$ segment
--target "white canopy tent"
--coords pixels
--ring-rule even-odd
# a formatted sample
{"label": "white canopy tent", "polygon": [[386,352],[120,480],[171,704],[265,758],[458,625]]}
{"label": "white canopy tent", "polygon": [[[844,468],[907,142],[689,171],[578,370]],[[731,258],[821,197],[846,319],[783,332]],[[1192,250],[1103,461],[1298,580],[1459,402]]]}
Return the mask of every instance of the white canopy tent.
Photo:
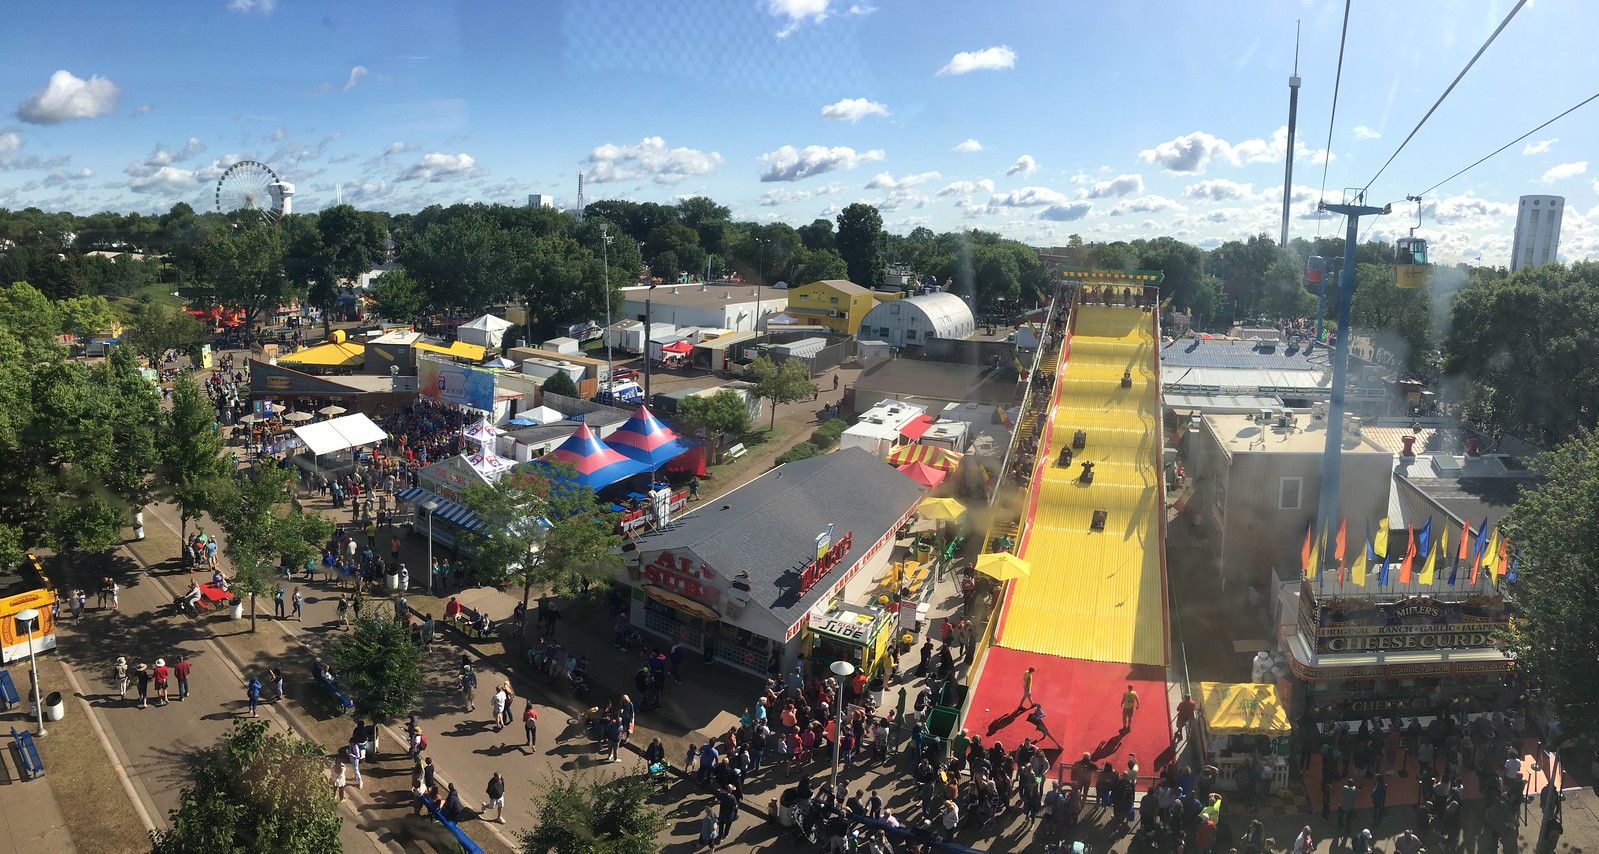
{"label": "white canopy tent", "polygon": [[315,457],[382,441],[389,435],[367,416],[359,413],[293,428],[294,433]]}
{"label": "white canopy tent", "polygon": [[500,349],[504,333],[517,325],[496,316],[485,314],[459,326],[456,331],[458,340],[478,345],[490,350]]}

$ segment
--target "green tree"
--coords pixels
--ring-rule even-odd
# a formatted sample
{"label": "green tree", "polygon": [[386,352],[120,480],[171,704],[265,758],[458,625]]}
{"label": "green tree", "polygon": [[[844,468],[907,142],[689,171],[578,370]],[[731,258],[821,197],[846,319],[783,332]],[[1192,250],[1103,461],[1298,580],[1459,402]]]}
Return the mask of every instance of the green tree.
{"label": "green tree", "polygon": [[848,266],[834,249],[820,249],[811,251],[803,250],[800,254],[800,261],[791,274],[792,283],[799,284],[832,279],[842,279],[848,277]]}
{"label": "green tree", "polygon": [[532,586],[550,584],[562,592],[576,592],[585,578],[592,582],[609,580],[617,565],[608,554],[620,545],[611,515],[602,511],[591,489],[581,484],[570,465],[551,463],[546,477],[522,472],[503,475],[493,484],[473,485],[462,494],[462,502],[476,513],[483,526],[461,534],[466,569],[477,579],[490,583],[512,582],[521,585],[524,604],[528,603]]}
{"label": "green tree", "polygon": [[377,277],[370,295],[373,301],[373,311],[380,318],[400,322],[411,322],[421,317],[427,301],[427,292],[403,270],[390,270]]}
{"label": "green tree", "polygon": [[808,366],[800,360],[790,358],[779,365],[765,355],[756,358],[748,368],[753,381],[755,394],[771,403],[771,422],[768,429],[775,429],[775,418],[778,405],[807,399],[813,395],[814,389]]}
{"label": "green tree", "polygon": [[218,745],[202,752],[192,770],[192,785],[184,788],[178,808],[170,812],[171,829],[152,832],[153,854],[251,854],[263,851],[312,854],[343,851],[340,836],[342,819],[326,777],[327,763],[324,750],[318,745],[291,735],[270,733],[267,720],[239,720]]}
{"label": "green tree", "polygon": [[514,242],[483,206],[475,206],[441,213],[436,220],[403,243],[399,259],[407,273],[426,290],[431,305],[476,310],[517,295],[518,250]]}
{"label": "green tree", "polygon": [[349,691],[357,713],[377,721],[395,720],[412,712],[422,692],[424,680],[421,664],[421,650],[411,637],[409,626],[403,614],[385,618],[379,614],[366,613],[353,624],[353,630],[335,640],[330,653],[331,665]]}
{"label": "green tree", "polygon": [[1420,377],[1429,365],[1434,347],[1431,293],[1427,287],[1403,289],[1396,287],[1392,265],[1359,264],[1356,269],[1356,286],[1352,299],[1351,324],[1354,329],[1370,336],[1376,346],[1395,356],[1399,367],[1413,377]]}
{"label": "green tree", "polygon": [[563,395],[574,399],[580,396],[578,388],[570,376],[563,371],[557,371],[544,381],[541,385],[541,392]]}
{"label": "green tree", "polygon": [[1583,427],[1553,452],[1534,459],[1533,466],[1544,479],[1536,489],[1525,489],[1502,525],[1519,557],[1518,580],[1511,589],[1517,610],[1506,636],[1508,650],[1535,690],[1545,714],[1560,721],[1563,740],[1591,741],[1599,736],[1599,682],[1593,678],[1593,655],[1599,644],[1599,539],[1592,520],[1599,515],[1599,433]]}
{"label": "green tree", "polygon": [[232,498],[212,516],[225,533],[223,550],[234,568],[233,589],[250,597],[251,632],[256,630],[256,599],[271,592],[276,584],[276,564],[299,566],[318,556],[320,546],[332,535],[332,525],[324,517],[289,506],[297,479],[295,471],[285,466],[268,465],[252,480],[240,480]]}
{"label": "green tree", "polygon": [[883,227],[881,215],[873,205],[857,202],[848,206],[837,216],[838,228],[836,240],[839,253],[848,266],[850,281],[870,289],[881,287],[885,282],[885,273],[880,244]]}
{"label": "green tree", "polygon": [[[836,251],[836,239],[833,221],[825,218],[817,218],[808,225],[802,227],[798,230],[801,238],[806,248],[815,251],[827,249]],[[932,236],[930,230],[927,235]]]}
{"label": "green tree", "polygon": [[9,330],[23,349],[22,359],[29,365],[57,360],[64,355],[64,350],[56,341],[62,329],[62,321],[57,304],[23,280],[0,285],[0,329]]}
{"label": "green tree", "polygon": [[149,360],[152,365],[159,364],[162,355],[169,349],[190,354],[210,338],[206,324],[185,311],[150,304],[137,307],[130,321],[130,327],[121,339],[123,345]]}
{"label": "green tree", "polygon": [[232,464],[224,458],[221,434],[216,428],[211,404],[193,378],[187,374],[180,374],[174,384],[170,408],[162,415],[159,448],[158,485],[180,510],[180,539],[187,541],[187,523],[205,513],[219,510],[233,493]]}
{"label": "green tree", "polygon": [[680,401],[674,421],[678,426],[704,437],[728,434],[742,434],[748,431],[750,422],[749,409],[742,393],[731,389],[722,389],[709,396],[691,396]]}
{"label": "green tree", "polygon": [[116,317],[108,301],[103,296],[84,296],[71,298],[57,302],[57,310],[61,320],[63,331],[78,337],[84,337],[110,331],[116,321]]}
{"label": "green tree", "polygon": [[568,775],[556,778],[536,796],[537,823],[536,828],[521,835],[521,854],[654,854],[659,848],[657,839],[667,826],[667,815],[647,801],[651,793],[647,782],[638,776],[593,775],[581,778]]}
{"label": "green tree", "polygon": [[1580,428],[1593,428],[1599,408],[1599,372],[1588,355],[1599,351],[1599,264],[1581,261],[1568,268],[1560,263],[1524,268],[1506,278],[1477,280],[1454,295],[1445,347],[1444,373],[1467,380],[1471,405],[1467,413],[1492,424],[1496,429],[1522,435],[1551,446],[1567,439]]}
{"label": "green tree", "polygon": [[241,228],[231,233],[219,231],[213,234],[201,250],[201,258],[209,275],[215,301],[223,306],[244,311],[246,328],[251,327],[262,312],[292,300],[294,293],[283,267],[284,251],[283,232],[274,226],[262,223]]}

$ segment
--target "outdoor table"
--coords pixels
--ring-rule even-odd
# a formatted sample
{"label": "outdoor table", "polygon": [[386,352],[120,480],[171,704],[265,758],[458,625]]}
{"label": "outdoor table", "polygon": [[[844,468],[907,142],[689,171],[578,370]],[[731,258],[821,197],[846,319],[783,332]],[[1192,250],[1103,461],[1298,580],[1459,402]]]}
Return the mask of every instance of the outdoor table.
{"label": "outdoor table", "polygon": [[628,497],[638,501],[644,501],[648,499],[648,496],[637,492],[629,492]]}
{"label": "outdoor table", "polygon": [[621,505],[617,504],[611,504],[609,507],[610,512],[626,512],[626,508]]}
{"label": "outdoor table", "polygon": [[234,594],[223,590],[213,583],[208,582],[201,585],[202,599],[203,603],[219,603],[234,598]]}

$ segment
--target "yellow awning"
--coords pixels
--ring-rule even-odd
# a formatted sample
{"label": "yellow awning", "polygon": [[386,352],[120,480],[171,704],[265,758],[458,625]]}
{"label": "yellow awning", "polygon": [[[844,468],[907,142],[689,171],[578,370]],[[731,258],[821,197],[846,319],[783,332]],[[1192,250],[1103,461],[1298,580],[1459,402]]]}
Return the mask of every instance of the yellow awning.
{"label": "yellow awning", "polygon": [[356,343],[335,341],[314,346],[290,354],[278,357],[278,363],[330,367],[348,367],[364,364],[364,346]]}
{"label": "yellow awning", "polygon": [[424,343],[418,343],[414,346],[420,350],[444,354],[449,356],[467,359],[474,362],[480,362],[486,357],[486,351],[483,347],[459,341],[454,341],[447,347]]}
{"label": "yellow awning", "polygon": [[1199,682],[1198,686],[1200,694],[1200,706],[1208,730],[1215,735],[1239,735],[1248,734],[1285,735],[1291,733],[1291,726],[1280,702],[1275,686],[1271,684]]}

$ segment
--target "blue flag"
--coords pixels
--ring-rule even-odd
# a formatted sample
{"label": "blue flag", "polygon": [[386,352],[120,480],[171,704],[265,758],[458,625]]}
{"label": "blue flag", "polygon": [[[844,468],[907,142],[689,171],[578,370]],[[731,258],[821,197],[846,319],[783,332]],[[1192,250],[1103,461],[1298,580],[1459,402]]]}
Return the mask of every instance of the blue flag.
{"label": "blue flag", "polygon": [[1508,568],[1506,572],[1506,577],[1511,584],[1517,583],[1519,579],[1519,561],[1520,553],[1519,548],[1512,557]]}
{"label": "blue flag", "polygon": [[1378,575],[1378,586],[1386,586],[1389,582],[1390,561],[1387,555],[1383,555]]}
{"label": "blue flag", "polygon": [[1429,517],[1417,534],[1417,553],[1416,557],[1421,560],[1425,560],[1430,554],[1432,544],[1430,530],[1431,518]]}

